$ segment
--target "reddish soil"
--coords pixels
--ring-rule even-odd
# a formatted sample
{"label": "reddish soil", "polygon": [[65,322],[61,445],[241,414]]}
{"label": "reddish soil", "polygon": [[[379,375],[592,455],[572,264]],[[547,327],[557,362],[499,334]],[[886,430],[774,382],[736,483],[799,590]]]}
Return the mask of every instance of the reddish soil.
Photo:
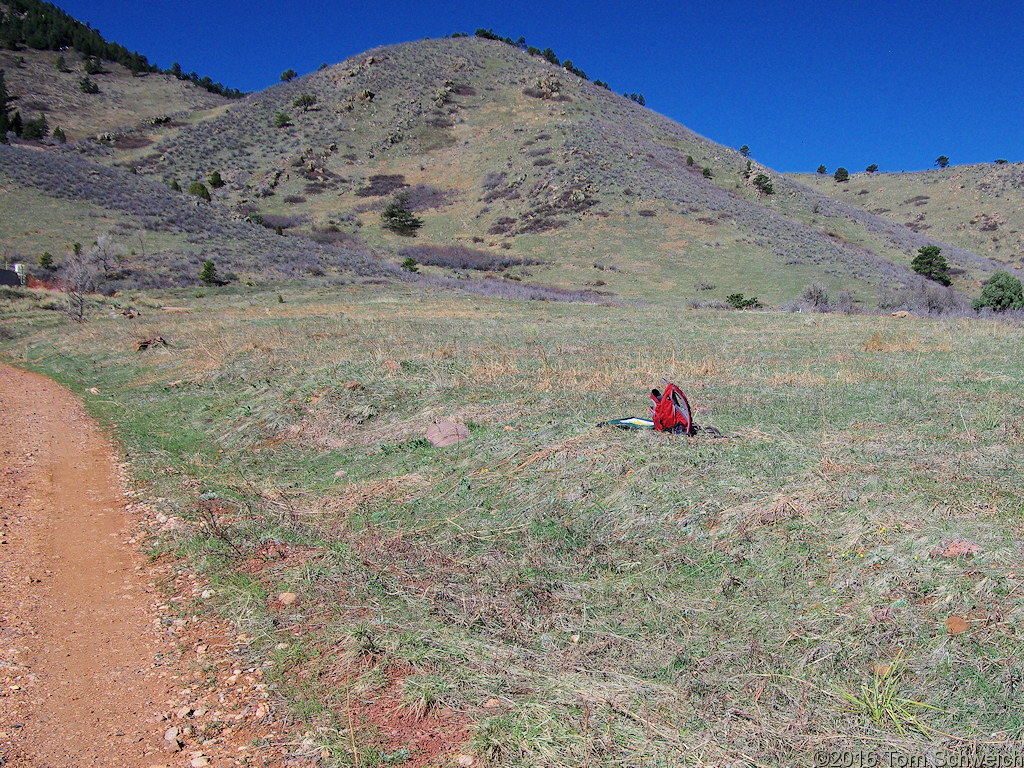
{"label": "reddish soil", "polygon": [[191,616],[182,610],[202,589],[201,580],[173,564],[147,562],[138,545],[152,512],[125,495],[113,449],[68,390],[43,377],[0,366],[0,444],[4,461],[0,471],[0,701],[0,766],[66,768],[90,766],[307,765],[309,742],[300,745],[275,718],[262,668],[244,666],[245,635],[232,636],[228,625]]}

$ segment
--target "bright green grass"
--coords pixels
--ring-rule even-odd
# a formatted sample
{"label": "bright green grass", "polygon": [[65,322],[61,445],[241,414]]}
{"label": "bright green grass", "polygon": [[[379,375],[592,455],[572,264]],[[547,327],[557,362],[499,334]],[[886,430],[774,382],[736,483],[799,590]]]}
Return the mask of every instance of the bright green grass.
{"label": "bright green grass", "polygon": [[[340,765],[351,764],[347,713],[352,702],[381,700],[396,676],[412,680],[395,699],[407,709],[443,704],[464,713],[473,734],[468,749],[501,765],[809,764],[816,749],[893,749],[916,755],[928,742],[1024,739],[1020,679],[1022,435],[1020,328],[991,321],[949,321],[511,302],[386,287],[348,286],[332,290],[284,289],[280,293],[211,292],[185,315],[146,313],[133,323],[98,312],[81,327],[9,300],[9,360],[50,373],[83,393],[89,406],[116,429],[138,482],[167,512],[193,519],[201,493],[235,500],[240,513],[224,523],[235,545],[253,556],[268,542],[285,543],[303,555],[247,573],[224,542],[207,532],[174,544],[211,576],[221,609],[255,638],[253,653],[274,658],[281,689]],[[596,421],[646,412],[647,392],[663,375],[681,384],[695,406],[697,423],[718,426],[726,440],[598,429]],[[898,730],[851,705],[884,665],[905,661],[886,696],[935,706],[914,711],[924,730]],[[421,438],[432,419],[456,418],[470,425],[470,441],[435,450]],[[971,561],[933,558],[929,551],[953,536],[967,538],[984,549]],[[356,737],[365,753],[398,755],[383,734],[359,726]],[[169,348],[135,354],[131,339],[159,331]],[[285,590],[300,593],[296,609],[268,610],[268,597]],[[949,637],[942,622],[952,614],[967,618],[971,631]],[[497,711],[481,707],[492,696],[506,703]]]}

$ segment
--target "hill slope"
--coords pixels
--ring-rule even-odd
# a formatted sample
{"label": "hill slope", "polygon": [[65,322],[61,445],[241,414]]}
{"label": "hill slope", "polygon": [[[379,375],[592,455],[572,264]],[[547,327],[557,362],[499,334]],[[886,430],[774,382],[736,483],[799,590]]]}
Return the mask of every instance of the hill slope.
{"label": "hill slope", "polygon": [[[906,267],[918,247],[932,240],[752,164],[749,176],[744,158],[649,110],[511,46],[475,37],[423,41],[375,50],[231,105],[223,112],[169,136],[148,154],[107,158],[167,181],[200,179],[217,169],[229,183],[219,197],[246,212],[290,216],[291,227],[345,227],[373,243],[395,248],[399,240],[381,231],[376,217],[397,190],[417,190],[412,199],[425,221],[417,242],[437,245],[466,244],[548,264],[531,271],[549,280],[576,287],[599,277],[618,291],[648,295],[669,290],[695,295],[695,286],[714,281],[722,291],[753,291],[773,300],[790,298],[814,278],[873,297],[885,286],[913,281]],[[962,273],[958,287],[971,290],[995,265],[970,253],[946,249]],[[762,171],[774,180],[775,195],[760,195],[749,179]],[[316,102],[307,112],[295,104],[307,94]],[[618,268],[618,274],[595,273],[594,264]],[[278,114],[289,116],[289,126],[274,127]]]}
{"label": "hill slope", "polygon": [[1024,162],[959,166],[919,172],[897,173],[855,174],[845,184],[837,184],[831,175],[801,174],[793,177],[818,191],[855,205],[913,230],[985,256],[1008,267],[1020,270],[1024,265]]}
{"label": "hill slope", "polygon": [[[212,109],[228,104],[230,99],[208,92],[189,81],[154,72],[137,76],[118,63],[103,62],[103,73],[87,75],[100,91],[93,94],[84,93],[80,84],[84,74],[84,57],[73,51],[62,52],[23,50],[18,52],[0,51],[0,69],[4,70],[9,94],[17,99],[11,105],[11,110],[19,110],[25,120],[45,115],[51,130],[60,125],[70,141],[94,137],[101,133],[119,131],[149,123],[154,119],[172,115],[182,117],[188,112]],[[63,56],[67,71],[57,70],[57,56]]]}
{"label": "hill slope", "polygon": [[[907,267],[918,247],[934,240],[780,175],[657,114],[542,59],[500,42],[475,37],[421,41],[378,49],[232,103],[192,102],[192,113],[175,122],[118,129],[103,140],[84,140],[59,155],[78,158],[185,188],[218,170],[227,185],[213,191],[213,206],[232,219],[260,220],[287,235],[301,235],[358,252],[419,261],[428,275],[462,276],[468,269],[575,290],[595,288],[640,299],[720,299],[736,291],[772,302],[789,301],[814,280],[850,292],[871,305],[887,290],[920,283]],[[972,292],[1000,263],[942,244],[956,270],[955,287]],[[414,239],[383,230],[379,214],[402,191],[425,224]],[[23,172],[8,193],[69,196]],[[153,225],[137,218],[137,205],[116,194],[109,213],[140,229]],[[173,78],[155,75],[130,80],[142,85],[181,87]],[[763,195],[751,182],[760,172],[771,178],[775,194]],[[263,272],[258,248],[247,262],[251,275]],[[20,248],[38,247],[38,239],[15,233]],[[208,247],[233,250],[215,234],[207,237]],[[27,198],[16,206],[29,211],[35,203]]]}

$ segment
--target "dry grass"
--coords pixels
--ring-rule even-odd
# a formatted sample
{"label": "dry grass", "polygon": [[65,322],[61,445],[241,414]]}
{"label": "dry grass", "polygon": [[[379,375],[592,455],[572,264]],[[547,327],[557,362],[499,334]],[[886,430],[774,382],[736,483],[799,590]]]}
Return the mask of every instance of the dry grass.
{"label": "dry grass", "polygon": [[[220,532],[179,545],[218,585],[225,606],[270,655],[284,641],[295,654],[278,667],[279,684],[325,745],[356,740],[360,755],[396,746],[357,721],[361,708],[428,723],[439,701],[474,723],[466,748],[501,765],[727,764],[804,765],[818,750],[876,745],[913,752],[940,730],[963,742],[1020,735],[1015,637],[1021,587],[1019,433],[1017,327],[995,322],[924,322],[899,331],[884,317],[838,317],[692,312],[682,327],[658,308],[505,304],[477,297],[425,295],[413,289],[344,287],[328,293],[251,294],[193,299],[168,294],[155,303],[192,310],[131,320],[99,316],[82,326],[46,323],[43,309],[14,320],[7,348],[87,390],[90,404],[117,423],[141,482],[185,516],[204,492],[233,499],[237,509]],[[597,429],[598,420],[646,412],[647,390],[665,376],[684,385],[699,421],[723,429],[724,441]],[[896,728],[843,700],[900,652],[907,663],[894,698],[942,707],[911,712],[926,730]],[[447,449],[432,449],[420,438],[431,419],[444,415],[470,422],[471,439]],[[166,337],[168,348],[135,354],[131,340],[140,332]],[[302,610],[268,609],[265,594],[297,592]],[[934,555],[953,540],[969,542],[972,558]],[[400,684],[394,669],[416,669],[417,683]],[[951,615],[964,619],[965,631],[946,632]],[[227,536],[246,556],[228,555]]]}

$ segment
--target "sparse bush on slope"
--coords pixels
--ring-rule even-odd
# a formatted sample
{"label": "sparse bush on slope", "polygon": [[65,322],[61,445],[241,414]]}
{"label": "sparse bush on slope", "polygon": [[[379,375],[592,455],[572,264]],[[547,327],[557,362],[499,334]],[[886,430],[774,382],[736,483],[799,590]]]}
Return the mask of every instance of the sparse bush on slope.
{"label": "sparse bush on slope", "polygon": [[74,153],[39,152],[20,147],[0,146],[0,178],[15,185],[37,190],[48,196],[89,202],[101,209],[129,216],[144,230],[181,235],[202,253],[192,249],[135,256],[136,268],[122,281],[140,287],[195,283],[203,263],[212,257],[226,270],[266,277],[294,277],[325,274],[325,270],[340,270],[368,276],[394,274],[397,270],[393,265],[364,253],[339,245],[315,243],[302,237],[289,238],[286,245],[262,228],[249,223],[232,220],[226,211],[216,206],[198,205],[160,183],[138,176],[91,163]]}

